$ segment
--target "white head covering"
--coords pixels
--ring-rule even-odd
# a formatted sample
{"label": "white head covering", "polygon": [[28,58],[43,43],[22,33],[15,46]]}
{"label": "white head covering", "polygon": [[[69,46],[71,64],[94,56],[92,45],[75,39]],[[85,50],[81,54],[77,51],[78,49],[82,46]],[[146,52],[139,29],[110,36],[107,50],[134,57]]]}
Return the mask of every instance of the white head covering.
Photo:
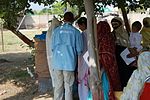
{"label": "white head covering", "polygon": [[127,31],[125,30],[123,20],[119,17],[115,17],[111,20],[115,20],[114,19],[120,22],[122,24],[116,29],[114,29],[115,34],[117,41],[116,39],[116,43],[122,46],[127,47],[129,42],[129,37]]}
{"label": "white head covering", "polygon": [[[52,54],[51,47],[51,41],[52,31],[57,27],[62,24],[61,23],[55,16],[52,20],[51,24],[47,32],[46,37],[46,46],[47,60],[48,64],[50,73],[51,75],[52,81],[53,82],[54,82],[54,78],[52,76],[54,76],[53,73],[51,63]],[[52,82],[53,88],[54,86],[54,85]]]}
{"label": "white head covering", "polygon": [[141,90],[142,89],[144,84],[147,77],[150,76],[150,51],[146,51],[144,52],[139,55],[138,62],[138,69],[134,71],[131,77],[128,82],[127,86],[124,88],[123,93],[121,97],[121,100],[138,100],[139,98],[139,94]]}

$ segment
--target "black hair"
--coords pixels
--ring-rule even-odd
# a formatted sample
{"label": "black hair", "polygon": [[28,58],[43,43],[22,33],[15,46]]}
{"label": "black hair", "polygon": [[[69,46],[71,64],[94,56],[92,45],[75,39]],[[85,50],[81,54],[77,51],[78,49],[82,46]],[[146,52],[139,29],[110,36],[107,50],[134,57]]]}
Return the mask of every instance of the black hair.
{"label": "black hair", "polygon": [[132,28],[135,27],[139,30],[141,29],[142,25],[139,21],[135,21],[132,25]]}
{"label": "black hair", "polygon": [[64,20],[69,22],[73,22],[74,20],[74,16],[72,12],[66,12],[64,15]]}
{"label": "black hair", "polygon": [[113,22],[118,22],[120,27],[121,24],[122,26],[122,24],[123,23],[118,20],[114,18],[111,20],[111,24]]}
{"label": "black hair", "polygon": [[150,18],[148,17],[147,17],[143,19],[143,23],[144,27],[150,28],[148,27],[150,27],[150,23],[147,21],[150,20]]}
{"label": "black hair", "polygon": [[81,24],[79,25],[84,24],[87,26],[87,18],[86,17],[82,17],[77,20],[77,24]]}

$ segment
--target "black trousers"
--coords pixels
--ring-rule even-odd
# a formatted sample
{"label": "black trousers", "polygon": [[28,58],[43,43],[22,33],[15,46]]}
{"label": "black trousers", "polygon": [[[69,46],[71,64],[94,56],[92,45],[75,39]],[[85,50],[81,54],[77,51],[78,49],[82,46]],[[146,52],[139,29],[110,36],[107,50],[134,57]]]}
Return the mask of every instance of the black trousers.
{"label": "black trousers", "polygon": [[122,88],[123,90],[123,86],[124,88],[127,84],[127,83],[133,72],[136,68],[137,67],[133,67],[129,65],[126,65],[126,64],[120,55],[121,52],[125,49],[127,48],[119,45],[116,45],[116,56],[118,67],[120,78]]}

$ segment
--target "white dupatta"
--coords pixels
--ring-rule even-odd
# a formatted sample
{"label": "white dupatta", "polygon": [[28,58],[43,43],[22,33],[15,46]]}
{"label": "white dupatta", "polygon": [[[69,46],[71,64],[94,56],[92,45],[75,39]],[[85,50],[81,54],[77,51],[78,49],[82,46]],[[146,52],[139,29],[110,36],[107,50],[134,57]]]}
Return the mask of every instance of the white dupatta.
{"label": "white dupatta", "polygon": [[51,22],[51,24],[47,32],[46,37],[46,46],[47,60],[48,64],[51,78],[52,78],[52,84],[54,88],[53,80],[54,81],[53,75],[54,77],[53,72],[53,70],[51,64],[52,53],[51,48],[51,41],[52,31],[62,23],[55,17],[54,17]]}
{"label": "white dupatta", "polygon": [[139,100],[139,94],[141,90],[142,89],[144,84],[147,77],[150,76],[150,51],[146,51],[144,52],[139,55],[138,62],[138,67],[133,73],[131,76],[131,77],[128,82],[127,86],[124,88],[123,93],[121,97],[121,100]]}

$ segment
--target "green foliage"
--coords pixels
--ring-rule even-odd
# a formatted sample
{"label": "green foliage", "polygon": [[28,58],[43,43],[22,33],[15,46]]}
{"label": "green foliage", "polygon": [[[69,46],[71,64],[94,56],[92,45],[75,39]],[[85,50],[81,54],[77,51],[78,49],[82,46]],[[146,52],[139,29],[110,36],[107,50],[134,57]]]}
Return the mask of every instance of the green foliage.
{"label": "green foliage", "polygon": [[29,77],[29,75],[26,70],[23,70],[19,71],[14,72],[16,73],[11,73],[11,77],[14,79],[21,78]]}
{"label": "green foliage", "polygon": [[63,2],[58,2],[54,3],[51,7],[52,14],[63,14],[66,8],[67,7],[63,4],[61,3]]}
{"label": "green foliage", "polygon": [[51,10],[51,14],[57,15],[60,16],[60,19],[66,11],[70,11],[74,13],[76,15],[80,14],[79,13],[79,11],[78,13],[79,9],[77,5],[72,5],[67,2],[64,2],[60,1],[62,2],[58,1],[60,2],[55,2],[55,3],[51,5],[50,10]]}
{"label": "green foliage", "polygon": [[[36,3],[40,4],[38,5],[44,4],[44,6],[50,6],[50,9],[43,9],[39,14],[47,13],[52,14],[63,14],[66,9],[67,6],[68,8],[67,4],[68,2],[71,6],[71,11],[75,12],[78,11],[78,14],[84,11],[84,4],[83,0],[61,0],[61,2],[56,0],[1,0],[0,5],[0,18],[2,18],[3,19],[5,23],[4,22],[4,27],[7,27],[9,29],[11,26],[16,27],[17,27],[17,18],[21,16],[22,16],[27,13],[28,14],[33,14],[32,9],[29,9],[30,5],[30,2]],[[150,0],[94,0],[95,4],[95,11],[103,12],[102,7],[105,7],[107,5],[114,5],[115,8],[116,6],[121,7],[123,3],[124,4],[128,12],[131,11],[135,11],[140,8],[141,9],[146,9],[150,7]],[[36,13],[37,15],[37,12]]]}
{"label": "green foliage", "polygon": [[1,27],[2,26],[4,22],[3,19],[0,18],[0,29]]}
{"label": "green foliage", "polygon": [[145,9],[150,8],[150,0],[142,0],[146,2],[143,3],[143,5]]}
{"label": "green foliage", "polygon": [[33,11],[34,15],[38,15],[38,11],[35,10]]}
{"label": "green foliage", "polygon": [[40,15],[47,14],[52,14],[52,12],[49,8],[45,8],[43,9],[39,12],[36,14]]}
{"label": "green foliage", "polygon": [[22,12],[24,9],[29,7],[29,5],[27,1],[28,0],[3,0],[2,3],[2,5],[0,7],[0,12],[3,12],[0,17],[5,20],[4,26],[8,27],[12,25],[12,26],[16,26],[17,18]]}
{"label": "green foliage", "polygon": [[123,7],[124,4],[125,7],[127,12],[129,13],[131,11],[136,11],[134,12],[139,11],[143,11],[148,8],[150,8],[150,0],[103,0],[99,1],[101,0],[96,0],[96,4],[95,2],[96,6],[95,8],[99,8],[95,10],[98,11],[100,10],[98,9],[102,9],[101,8],[106,6],[107,5],[113,5],[114,7],[118,7],[119,8]]}
{"label": "green foliage", "polygon": [[52,9],[52,14],[60,14],[60,15],[65,13],[63,12],[66,12],[68,10],[74,13],[75,14],[77,14],[79,9],[76,5],[72,5],[68,3],[60,2],[57,3],[53,5],[51,11]]}
{"label": "green foliage", "polygon": [[74,7],[76,4],[77,9],[78,7],[78,12],[79,14],[84,11],[85,11],[84,4],[83,0],[62,0],[64,4],[68,3],[72,6],[70,7]]}
{"label": "green foliage", "polygon": [[58,1],[56,2],[51,5],[50,6],[49,8],[45,8],[40,11],[33,11],[33,13],[37,15],[50,14],[58,15],[62,16],[67,9],[75,14],[79,14],[78,13],[79,8],[75,5],[73,6],[67,3],[61,2],[62,1]]}
{"label": "green foliage", "polygon": [[21,16],[22,16],[27,13],[31,13],[32,15],[32,9],[29,9],[30,5],[30,2],[32,2],[40,4],[44,4],[46,7],[46,5],[50,5],[56,0],[1,0],[0,9],[0,19],[1,17],[4,21],[4,27],[10,29],[13,25],[13,27],[17,27],[18,21],[17,23],[17,18]]}

